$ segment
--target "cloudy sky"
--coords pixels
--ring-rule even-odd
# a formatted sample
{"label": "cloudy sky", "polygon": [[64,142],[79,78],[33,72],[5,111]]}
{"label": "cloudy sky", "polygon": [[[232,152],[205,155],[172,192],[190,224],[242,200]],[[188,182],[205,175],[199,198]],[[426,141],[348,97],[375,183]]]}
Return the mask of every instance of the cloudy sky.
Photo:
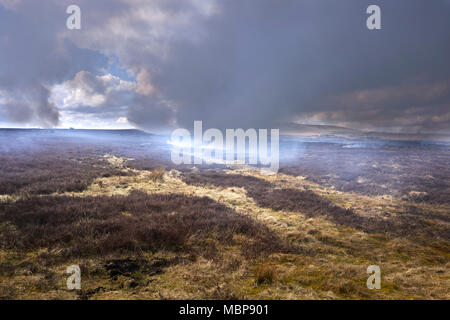
{"label": "cloudy sky", "polygon": [[[52,0],[0,0],[0,127],[140,128],[152,131],[167,130],[177,127],[192,127],[194,120],[202,120],[205,128],[281,128],[291,122],[310,124],[336,125],[369,130],[400,132],[431,132],[450,133],[450,0],[341,0]],[[381,7],[381,30],[368,30],[366,26],[366,9],[372,3]],[[68,30],[66,8],[73,3],[81,8],[81,30]]]}

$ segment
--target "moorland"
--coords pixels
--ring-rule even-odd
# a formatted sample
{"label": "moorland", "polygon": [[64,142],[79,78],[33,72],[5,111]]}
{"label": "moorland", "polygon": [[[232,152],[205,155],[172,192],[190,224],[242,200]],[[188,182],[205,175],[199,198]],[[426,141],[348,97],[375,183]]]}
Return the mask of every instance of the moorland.
{"label": "moorland", "polygon": [[[5,130],[0,131],[0,299],[448,299],[450,284],[450,148],[448,144],[429,141],[401,141],[362,138],[310,137],[284,137],[280,146],[281,163],[278,175],[262,176],[257,168],[246,166],[175,166],[170,160],[170,148],[165,137],[134,130]],[[80,265],[82,290],[68,290],[66,268],[71,265]],[[369,290],[366,285],[368,265],[379,265],[381,270],[381,290]]]}

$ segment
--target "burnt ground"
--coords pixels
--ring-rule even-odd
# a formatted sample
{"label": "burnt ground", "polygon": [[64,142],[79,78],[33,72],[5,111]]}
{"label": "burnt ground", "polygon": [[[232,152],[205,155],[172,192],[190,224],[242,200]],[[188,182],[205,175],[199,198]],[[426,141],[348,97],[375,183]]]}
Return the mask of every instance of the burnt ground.
{"label": "burnt ground", "polygon": [[450,204],[450,146],[443,144],[435,144],[423,142],[392,142],[380,143],[368,142],[360,143],[354,142],[356,146],[349,148],[353,143],[304,143],[299,146],[298,158],[294,161],[285,161],[281,167],[280,173],[298,176],[304,176],[310,181],[345,192],[353,192],[366,195],[393,195],[397,197],[403,197],[407,200],[420,203]]}

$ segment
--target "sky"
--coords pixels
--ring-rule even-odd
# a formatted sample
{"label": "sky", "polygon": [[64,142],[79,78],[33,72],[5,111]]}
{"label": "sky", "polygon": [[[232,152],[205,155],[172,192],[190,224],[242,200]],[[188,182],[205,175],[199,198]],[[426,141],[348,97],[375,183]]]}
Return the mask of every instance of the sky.
{"label": "sky", "polygon": [[[293,123],[342,126],[365,130],[407,133],[450,133],[450,0],[341,0],[69,0],[0,0],[0,127],[85,128],[136,128],[156,132],[168,131],[181,127],[192,128],[194,120],[201,120],[205,128],[282,128]],[[369,30],[366,25],[368,5],[377,4],[381,10],[381,30]],[[81,30],[69,30],[66,25],[68,6],[75,4],[81,8]]]}

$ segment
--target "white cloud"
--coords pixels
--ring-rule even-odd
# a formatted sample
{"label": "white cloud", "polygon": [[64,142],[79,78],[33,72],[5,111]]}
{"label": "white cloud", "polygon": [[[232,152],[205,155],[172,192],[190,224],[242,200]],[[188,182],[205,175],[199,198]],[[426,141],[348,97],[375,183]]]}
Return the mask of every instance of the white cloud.
{"label": "white cloud", "polygon": [[50,92],[50,101],[60,109],[60,127],[107,128],[112,129],[133,127],[129,123],[126,117],[128,107],[136,97],[137,83],[123,80],[118,77],[111,74],[95,75],[87,71],[80,71],[75,75],[74,79],[52,86]]}
{"label": "white cloud", "polygon": [[73,109],[79,107],[94,107],[92,108],[103,106],[108,103],[112,106],[122,101],[112,101],[112,96],[119,93],[123,93],[127,92],[132,93],[136,91],[136,83],[122,80],[118,77],[110,74],[95,76],[86,70],[78,72],[73,80],[69,80],[61,84],[56,85],[52,87],[51,92],[50,100],[54,102],[60,109]]}

